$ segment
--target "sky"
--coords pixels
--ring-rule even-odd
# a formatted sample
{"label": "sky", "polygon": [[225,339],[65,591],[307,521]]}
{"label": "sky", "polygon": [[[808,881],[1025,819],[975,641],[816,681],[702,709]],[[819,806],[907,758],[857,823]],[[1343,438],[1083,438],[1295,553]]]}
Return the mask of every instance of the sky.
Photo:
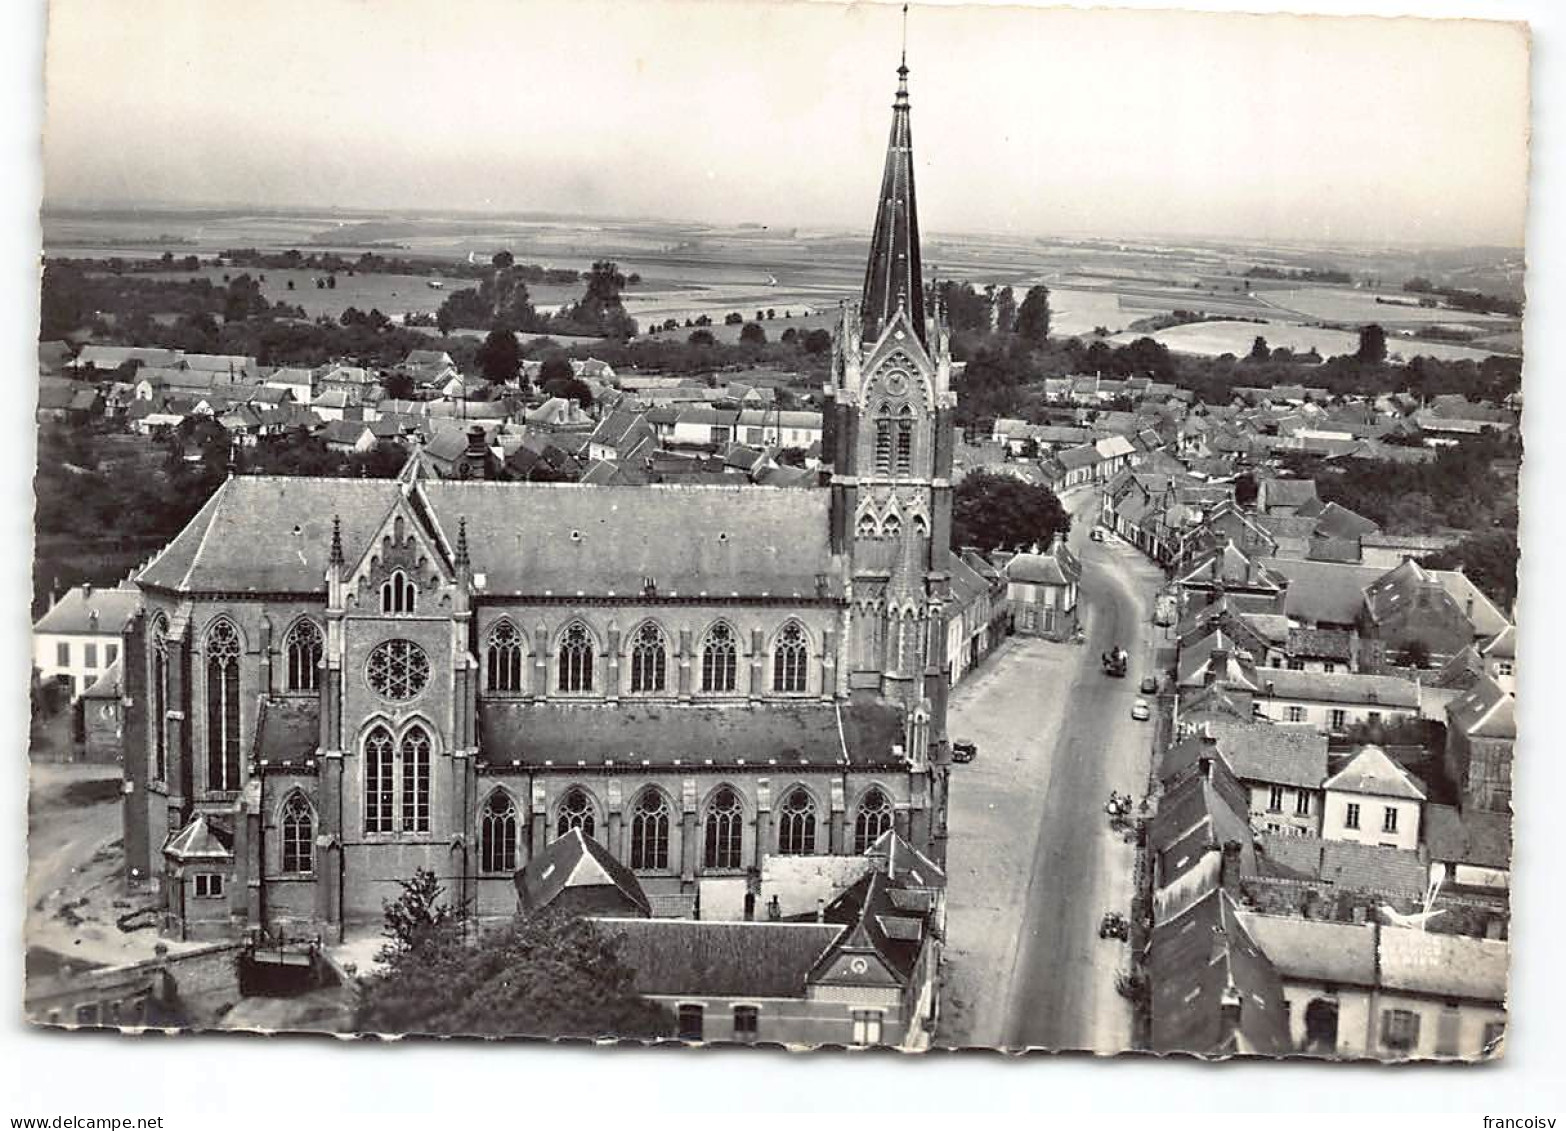
{"label": "sky", "polygon": [[[52,0],[46,49],[45,198],[49,203],[211,203],[388,209],[534,211],[857,229],[868,225],[884,150],[901,35],[899,5],[788,0],[265,0]],[[913,5],[906,32],[921,218],[925,230],[1054,236],[1164,234],[1307,241],[1522,245],[1528,174],[1528,39],[1525,26],[1506,22]]]}

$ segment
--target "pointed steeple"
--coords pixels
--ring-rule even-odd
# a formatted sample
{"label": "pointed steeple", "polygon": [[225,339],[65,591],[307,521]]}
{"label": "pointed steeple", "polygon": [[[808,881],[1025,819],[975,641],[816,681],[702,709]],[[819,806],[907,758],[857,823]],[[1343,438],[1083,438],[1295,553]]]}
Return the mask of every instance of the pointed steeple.
{"label": "pointed steeple", "polygon": [[900,306],[905,308],[921,343],[926,343],[924,288],[915,195],[905,49],[898,71],[899,81],[893,108],[894,112],[862,298],[863,338],[867,344],[877,340]]}
{"label": "pointed steeple", "polygon": [[457,543],[455,549],[455,563],[460,567],[467,567],[470,563],[465,516],[460,516]]}

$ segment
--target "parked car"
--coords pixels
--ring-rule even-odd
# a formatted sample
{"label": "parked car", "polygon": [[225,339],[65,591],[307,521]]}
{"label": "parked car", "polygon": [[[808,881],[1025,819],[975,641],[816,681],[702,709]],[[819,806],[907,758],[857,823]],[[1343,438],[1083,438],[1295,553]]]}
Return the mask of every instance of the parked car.
{"label": "parked car", "polygon": [[1147,675],[1141,680],[1139,689],[1142,694],[1147,695],[1153,695],[1158,693],[1158,681],[1155,676]]}
{"label": "parked car", "polygon": [[959,739],[952,742],[952,762],[963,764],[970,763],[977,757],[977,747],[974,742]]}
{"label": "parked car", "polygon": [[1090,540],[1097,542],[1104,542],[1106,539],[1106,530],[1101,524],[1093,527],[1090,533]]}
{"label": "parked car", "polygon": [[1150,709],[1148,703],[1144,700],[1140,698],[1135,700],[1131,709],[1131,715],[1134,720],[1141,721],[1147,721],[1150,717]]}

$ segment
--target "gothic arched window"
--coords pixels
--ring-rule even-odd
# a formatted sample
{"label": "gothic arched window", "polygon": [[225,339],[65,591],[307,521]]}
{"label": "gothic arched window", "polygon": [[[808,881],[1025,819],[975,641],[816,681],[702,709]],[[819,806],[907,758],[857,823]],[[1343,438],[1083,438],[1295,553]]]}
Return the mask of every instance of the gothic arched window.
{"label": "gothic arched window", "polygon": [[778,814],[778,850],[781,855],[808,855],[815,853],[817,815],[815,801],[804,788],[795,788],[787,796]]}
{"label": "gothic arched window", "polygon": [[395,748],[392,735],[385,726],[376,726],[364,740],[365,828],[368,833],[391,833],[394,829],[395,793]]}
{"label": "gothic arched window", "polygon": [[417,587],[402,570],[395,570],[381,586],[381,605],[383,614],[410,614],[416,612]]}
{"label": "gothic arched window", "polygon": [[882,404],[878,409],[875,421],[875,436],[873,468],[877,474],[890,474],[893,465],[894,423],[889,406]]}
{"label": "gothic arched window", "polygon": [[906,404],[901,407],[896,423],[896,430],[894,465],[894,474],[898,476],[909,476],[912,472],[912,459],[914,424],[912,408]]}
{"label": "gothic arched window", "polygon": [[871,787],[861,799],[855,818],[853,850],[856,855],[865,853],[893,825],[893,806],[886,794],[879,787]]}
{"label": "gothic arched window", "polygon": [[631,652],[631,692],[636,693],[652,693],[665,691],[667,660],[665,637],[661,629],[651,621],[642,624],[633,637]]}
{"label": "gothic arched window", "polygon": [[911,528],[914,534],[921,538],[929,537],[928,523],[923,514],[915,514],[911,521]]}
{"label": "gothic arched window", "polygon": [[323,651],[323,638],[319,627],[312,621],[305,619],[297,622],[289,631],[284,641],[286,689],[291,692],[303,692],[319,690],[319,668]]}
{"label": "gothic arched window", "polygon": [[586,837],[593,837],[595,833],[595,814],[593,805],[585,791],[578,787],[572,787],[567,793],[560,803],[557,815],[556,832],[557,837],[563,837],[574,829],[580,829]]}
{"label": "gothic arched window", "polygon": [[496,692],[518,692],[522,690],[523,644],[521,634],[509,620],[503,620],[491,631],[486,652],[487,689]]}
{"label": "gothic arched window", "polygon": [[241,647],[236,627],[225,618],[215,622],[208,631],[205,647],[207,726],[207,789],[214,791],[231,792],[239,790],[241,765],[240,734],[240,694],[239,683]]}
{"label": "gothic arched window", "polygon": [[399,756],[401,763],[401,808],[402,814],[401,831],[406,832],[427,833],[430,828],[431,796],[431,742],[428,734],[421,726],[415,726],[404,735],[399,746]]}
{"label": "gothic arched window", "polygon": [[883,537],[892,538],[900,537],[901,530],[901,517],[896,511],[887,514],[883,522],[881,532]]}
{"label": "gothic arched window", "polygon": [[733,789],[726,786],[719,789],[710,802],[705,819],[703,867],[710,869],[737,869],[741,867],[741,860],[744,814],[740,799]]}
{"label": "gothic arched window", "polygon": [[784,693],[801,693],[807,690],[809,650],[807,638],[801,626],[796,622],[789,622],[779,634],[773,653],[773,691]]}
{"label": "gothic arched window", "polygon": [[516,869],[519,823],[517,807],[511,796],[503,790],[497,790],[491,794],[482,811],[479,832],[480,866],[483,872],[512,872]]}
{"label": "gothic arched window", "polygon": [[736,689],[738,648],[734,629],[721,621],[710,629],[703,644],[701,691],[706,692],[732,692]]}
{"label": "gothic arched window", "polygon": [[877,527],[874,515],[868,509],[859,515],[856,525],[856,536],[863,538],[874,537],[877,533]]}
{"label": "gothic arched window", "polygon": [[572,624],[562,635],[558,649],[557,665],[558,669],[558,689],[563,692],[591,692],[594,684],[594,643],[585,626],[578,622]]}
{"label": "gothic arched window", "polygon": [[289,874],[310,873],[313,869],[314,828],[315,822],[313,809],[305,797],[296,791],[288,798],[282,809],[280,822],[281,872]]}
{"label": "gothic arched window", "polygon": [[164,781],[167,773],[168,654],[167,619],[159,613],[154,620],[150,634],[150,673],[151,715],[149,720],[152,730],[153,764],[152,780]]}
{"label": "gothic arched window", "polygon": [[642,793],[634,807],[631,822],[630,864],[633,869],[667,869],[669,865],[670,808],[663,795],[655,790],[649,789]]}

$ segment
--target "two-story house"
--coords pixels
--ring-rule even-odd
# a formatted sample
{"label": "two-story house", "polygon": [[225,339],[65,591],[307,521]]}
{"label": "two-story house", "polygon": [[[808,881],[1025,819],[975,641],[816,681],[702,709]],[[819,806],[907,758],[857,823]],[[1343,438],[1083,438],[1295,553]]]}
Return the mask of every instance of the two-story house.
{"label": "two-story house", "polygon": [[1422,811],[1427,795],[1424,786],[1379,748],[1368,744],[1350,758],[1345,765],[1321,784],[1324,796],[1321,830],[1322,838],[1410,850],[1419,847]]}

